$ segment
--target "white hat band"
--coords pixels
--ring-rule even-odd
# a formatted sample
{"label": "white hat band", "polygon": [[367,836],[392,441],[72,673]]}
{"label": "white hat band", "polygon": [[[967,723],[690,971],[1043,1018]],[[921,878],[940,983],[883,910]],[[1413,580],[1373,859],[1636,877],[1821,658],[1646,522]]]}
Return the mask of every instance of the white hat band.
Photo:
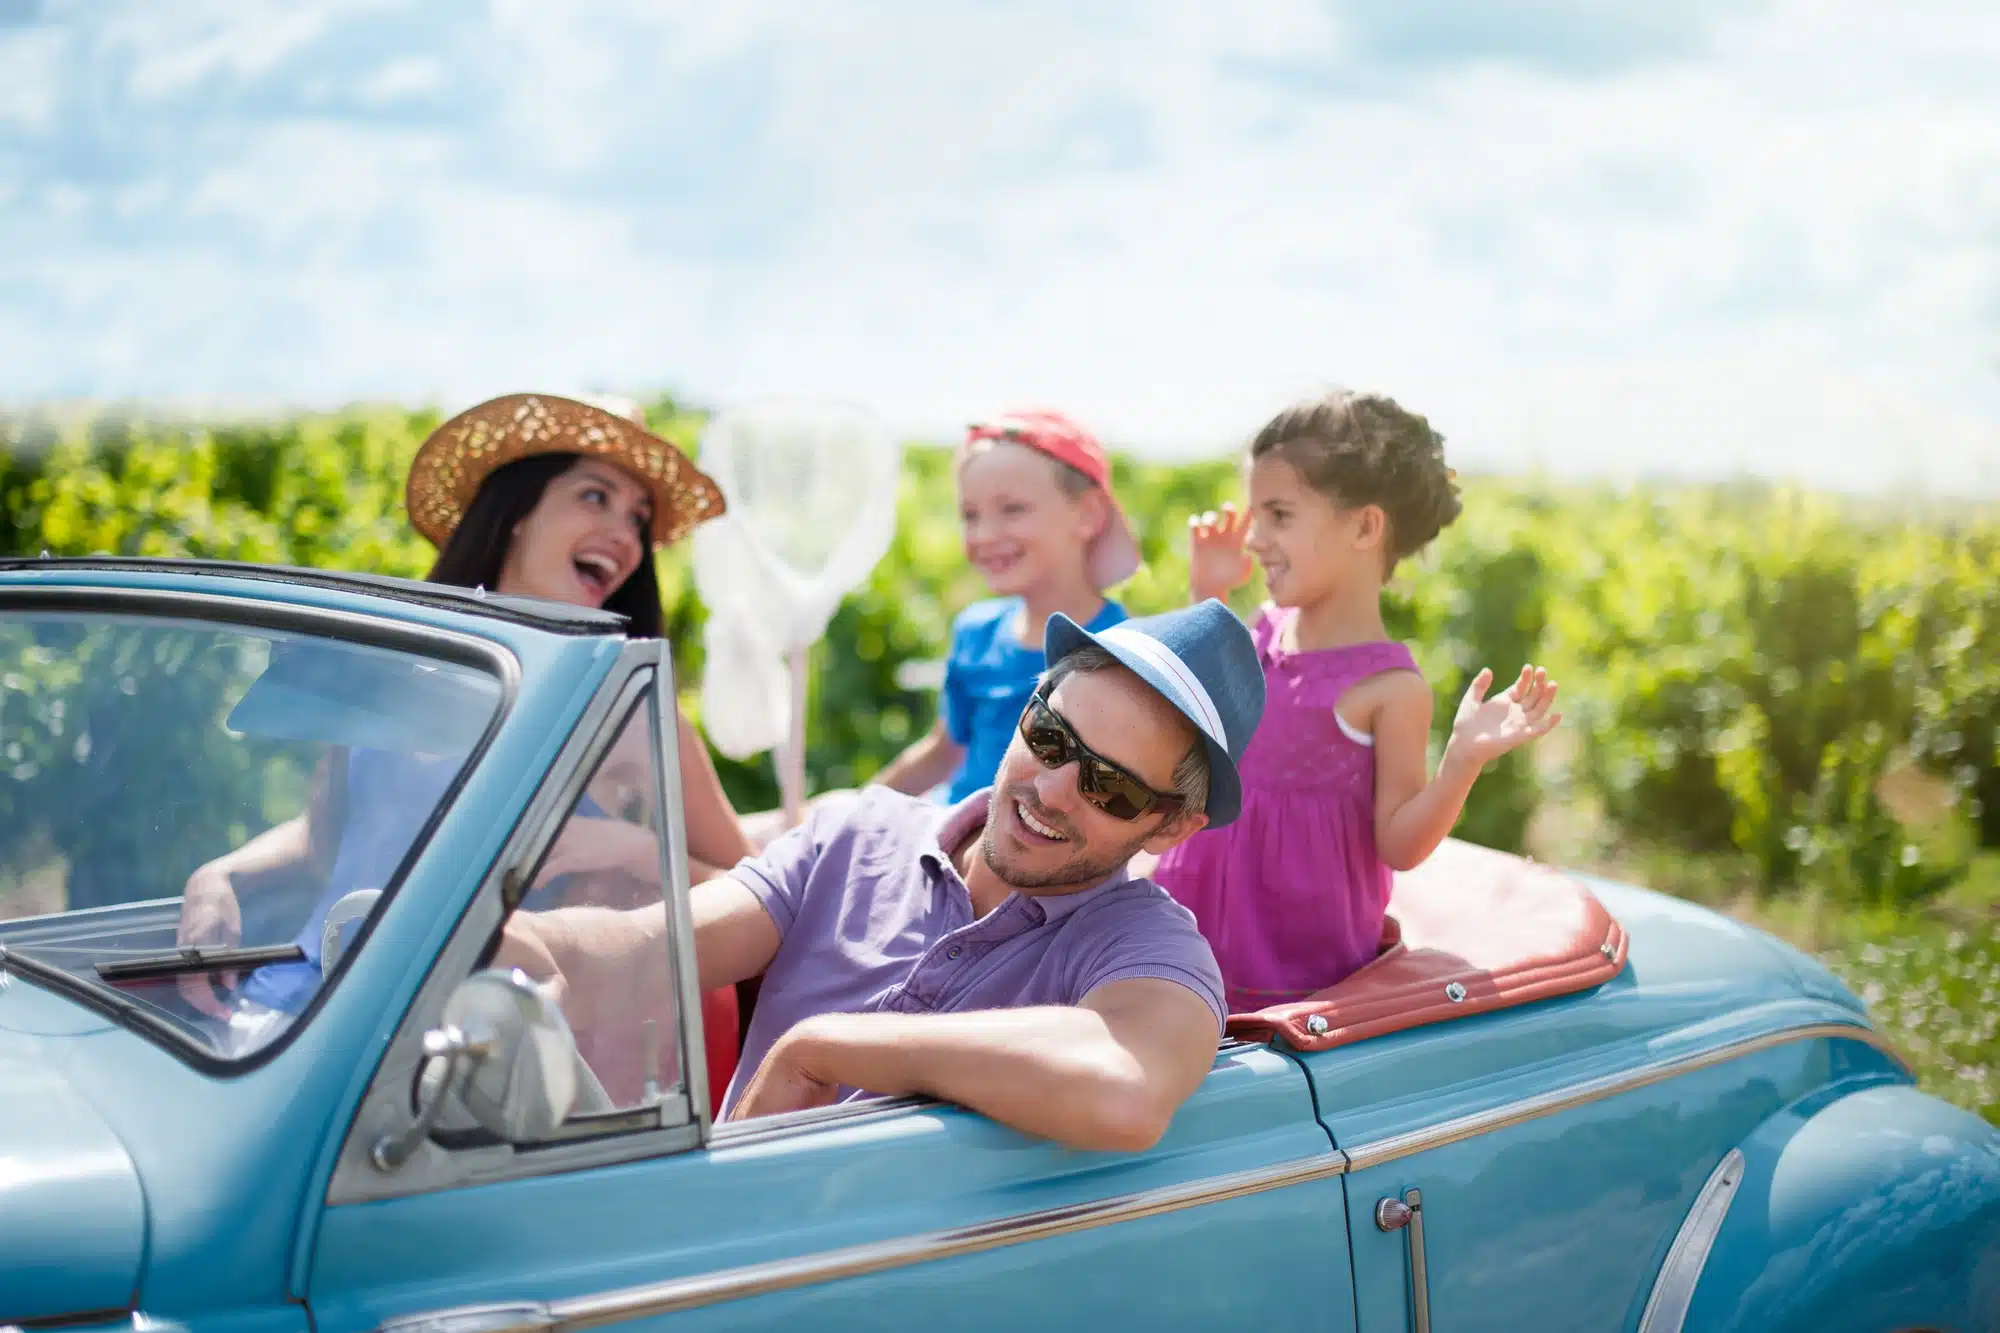
{"label": "white hat band", "polygon": [[1197,676],[1166,645],[1151,637],[1121,625],[1099,632],[1095,636],[1102,644],[1124,649],[1153,667],[1166,681],[1177,705],[1190,716],[1208,737],[1226,750],[1229,743],[1218,710]]}

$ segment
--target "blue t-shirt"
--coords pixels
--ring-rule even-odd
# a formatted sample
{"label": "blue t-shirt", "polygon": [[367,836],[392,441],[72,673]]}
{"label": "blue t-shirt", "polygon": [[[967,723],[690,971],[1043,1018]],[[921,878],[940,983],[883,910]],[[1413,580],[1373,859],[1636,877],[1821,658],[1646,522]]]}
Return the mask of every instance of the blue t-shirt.
{"label": "blue t-shirt", "polygon": [[[954,621],[941,701],[944,724],[951,739],[966,748],[965,758],[948,789],[947,799],[954,803],[991,784],[1045,665],[1043,649],[1023,647],[1012,630],[1023,603],[1016,596],[983,601],[966,608]],[[1084,628],[1094,634],[1128,619],[1123,606],[1108,599],[1100,612]]]}
{"label": "blue t-shirt", "polygon": [[[355,748],[348,751],[345,816],[339,844],[323,893],[294,941],[305,954],[305,961],[264,965],[252,973],[242,989],[246,999],[289,1013],[299,1013],[316,993],[321,977],[322,931],[329,912],[343,895],[360,888],[385,888],[461,766],[462,757],[427,759],[400,752]],[[525,910],[541,910],[560,901],[566,876],[530,892],[520,906]],[[605,812],[585,794],[573,813],[597,818]]]}

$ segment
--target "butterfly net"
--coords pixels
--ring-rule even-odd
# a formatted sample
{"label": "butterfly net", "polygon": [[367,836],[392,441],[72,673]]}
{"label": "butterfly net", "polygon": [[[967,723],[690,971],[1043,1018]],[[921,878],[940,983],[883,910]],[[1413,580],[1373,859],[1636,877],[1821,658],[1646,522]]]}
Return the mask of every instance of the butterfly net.
{"label": "butterfly net", "polygon": [[692,553],[697,589],[707,609],[702,715],[709,736],[721,753],[740,760],[770,749],[780,751],[779,777],[788,813],[803,801],[803,720],[807,654],[846,595],[863,583],[890,546],[894,533],[902,450],[881,421],[864,409],[837,399],[766,398],[723,411],[711,420],[700,441],[699,466],[719,484],[728,512],[694,530]]}

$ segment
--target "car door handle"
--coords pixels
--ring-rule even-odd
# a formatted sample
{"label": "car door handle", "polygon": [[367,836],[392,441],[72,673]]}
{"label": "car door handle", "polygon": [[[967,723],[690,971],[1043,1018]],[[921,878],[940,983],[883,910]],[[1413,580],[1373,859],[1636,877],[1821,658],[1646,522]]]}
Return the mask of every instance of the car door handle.
{"label": "car door handle", "polygon": [[1411,1286],[1412,1333],[1430,1333],[1421,1189],[1411,1188],[1401,1198],[1385,1197],[1379,1200],[1375,1208],[1375,1223],[1380,1231],[1405,1230]]}

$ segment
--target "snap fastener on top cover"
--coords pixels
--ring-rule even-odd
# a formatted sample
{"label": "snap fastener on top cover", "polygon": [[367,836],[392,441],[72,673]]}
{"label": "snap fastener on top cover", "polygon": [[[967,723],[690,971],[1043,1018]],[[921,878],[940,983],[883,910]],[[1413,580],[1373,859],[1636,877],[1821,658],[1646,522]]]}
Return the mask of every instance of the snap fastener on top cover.
{"label": "snap fastener on top cover", "polygon": [[1448,999],[1455,1004],[1461,1002],[1466,998],[1467,992],[1464,986],[1456,980],[1446,985],[1445,992]]}

